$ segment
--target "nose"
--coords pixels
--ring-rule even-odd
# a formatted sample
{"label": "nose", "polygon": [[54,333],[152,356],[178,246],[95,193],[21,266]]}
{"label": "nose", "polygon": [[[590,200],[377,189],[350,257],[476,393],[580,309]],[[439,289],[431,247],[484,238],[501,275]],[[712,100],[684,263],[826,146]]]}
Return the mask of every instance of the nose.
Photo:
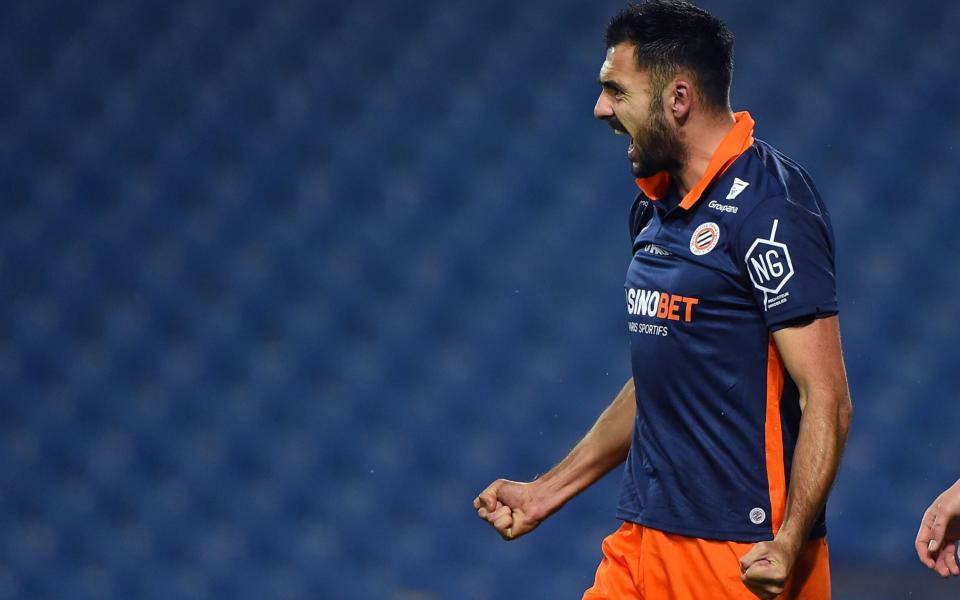
{"label": "nose", "polygon": [[614,113],[612,108],[612,104],[605,94],[601,92],[594,107],[594,115],[596,119],[603,120],[608,119],[614,116]]}

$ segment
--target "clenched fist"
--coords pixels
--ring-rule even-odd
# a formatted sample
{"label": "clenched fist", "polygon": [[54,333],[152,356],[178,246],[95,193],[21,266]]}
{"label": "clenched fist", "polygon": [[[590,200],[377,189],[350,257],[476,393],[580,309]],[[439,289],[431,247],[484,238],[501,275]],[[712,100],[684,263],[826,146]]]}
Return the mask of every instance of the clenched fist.
{"label": "clenched fist", "polygon": [[796,553],[788,549],[782,544],[775,540],[757,543],[749,552],[740,559],[741,578],[745,586],[757,597],[766,600],[772,599],[783,592],[794,563],[796,559]]}
{"label": "clenched fist", "polygon": [[536,482],[527,483],[498,479],[492,483],[474,499],[473,504],[479,517],[490,523],[505,540],[515,539],[535,529],[547,515],[542,508],[542,503],[538,496],[538,486]]}

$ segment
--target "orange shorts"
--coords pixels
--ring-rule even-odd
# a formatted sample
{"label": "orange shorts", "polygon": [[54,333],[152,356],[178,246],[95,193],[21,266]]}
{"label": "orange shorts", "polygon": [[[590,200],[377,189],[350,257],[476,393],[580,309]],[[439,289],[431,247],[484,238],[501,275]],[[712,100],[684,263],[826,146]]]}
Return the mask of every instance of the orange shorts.
{"label": "orange shorts", "polygon": [[[594,585],[584,593],[583,600],[757,600],[741,581],[739,559],[753,548],[753,543],[723,542],[673,535],[631,523],[623,523],[622,527],[602,541],[603,559],[597,570]],[[825,538],[810,541],[805,546],[783,593],[777,598],[785,600],[829,600],[831,592],[827,542]]]}

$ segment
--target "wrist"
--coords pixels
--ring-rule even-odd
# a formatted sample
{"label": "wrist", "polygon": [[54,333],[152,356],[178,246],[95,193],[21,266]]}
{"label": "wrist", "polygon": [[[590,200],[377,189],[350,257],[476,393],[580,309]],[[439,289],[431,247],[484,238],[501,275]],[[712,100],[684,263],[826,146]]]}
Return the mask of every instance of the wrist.
{"label": "wrist", "polygon": [[565,504],[568,499],[563,496],[563,487],[558,487],[554,482],[548,479],[537,479],[530,483],[531,498],[535,515],[538,519],[545,519],[557,511]]}
{"label": "wrist", "polygon": [[792,558],[798,556],[806,540],[806,536],[800,534],[803,533],[791,528],[782,527],[773,540],[788,551]]}

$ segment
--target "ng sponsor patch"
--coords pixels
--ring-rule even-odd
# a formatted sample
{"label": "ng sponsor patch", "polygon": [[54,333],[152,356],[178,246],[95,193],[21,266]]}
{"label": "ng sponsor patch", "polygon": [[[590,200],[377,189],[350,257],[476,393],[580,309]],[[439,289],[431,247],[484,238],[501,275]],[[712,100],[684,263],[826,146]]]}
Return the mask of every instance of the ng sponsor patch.
{"label": "ng sponsor patch", "polygon": [[783,303],[790,294],[780,292],[794,274],[794,270],[789,250],[786,244],[775,241],[775,237],[778,225],[778,220],[774,219],[769,239],[757,238],[750,247],[744,258],[751,281],[755,288],[764,293],[764,310]]}

